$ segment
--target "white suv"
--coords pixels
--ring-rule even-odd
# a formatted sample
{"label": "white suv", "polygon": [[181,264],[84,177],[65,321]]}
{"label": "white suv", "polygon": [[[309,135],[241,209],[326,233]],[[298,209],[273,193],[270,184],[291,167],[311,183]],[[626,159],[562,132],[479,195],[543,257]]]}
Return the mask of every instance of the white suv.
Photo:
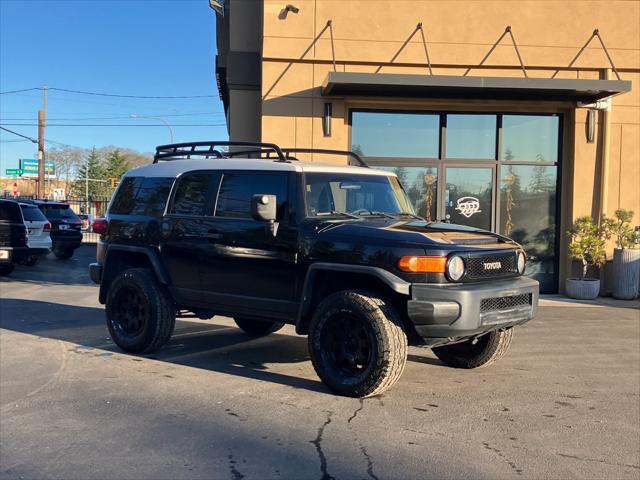
{"label": "white suv", "polygon": [[20,203],[25,225],[27,228],[28,242],[28,255],[22,263],[28,266],[32,266],[36,264],[40,256],[45,255],[51,251],[52,241],[50,236],[51,228],[51,224],[38,207],[34,205],[25,203]]}

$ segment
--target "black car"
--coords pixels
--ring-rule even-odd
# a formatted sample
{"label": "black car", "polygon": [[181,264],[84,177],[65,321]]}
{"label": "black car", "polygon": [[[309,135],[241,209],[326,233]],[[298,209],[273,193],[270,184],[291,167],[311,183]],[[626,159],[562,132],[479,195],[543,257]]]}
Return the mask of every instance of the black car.
{"label": "black car", "polygon": [[[445,223],[428,222],[417,216],[394,173],[368,168],[357,155],[347,152],[361,166],[343,166],[296,161],[299,149],[283,149],[271,144],[205,142],[159,146],[153,164],[129,171],[120,184],[105,219],[97,219],[93,229],[102,235],[97,248],[97,262],[90,266],[91,279],[100,284],[99,302],[106,304],[107,326],[116,344],[128,352],[148,354],[170,340],[177,315],[209,318],[215,315],[232,316],[239,327],[254,338],[273,333],[288,323],[294,325],[298,334],[307,334],[311,359],[320,378],[335,392],[363,398],[381,393],[395,383],[405,368],[408,343],[429,347],[447,365],[462,368],[481,367],[501,357],[510,346],[514,326],[524,324],[536,315],[539,283],[523,276],[526,259],[522,248],[512,240],[489,232]],[[335,155],[341,152],[315,151]]]}
{"label": "black car", "polygon": [[19,263],[25,259],[28,255],[27,236],[27,230],[19,204],[15,201],[11,200],[0,199],[0,276],[4,276],[8,275],[14,270],[15,264]]}
{"label": "black car", "polygon": [[42,212],[51,224],[51,229],[52,251],[58,259],[67,259],[72,257],[74,252],[82,243],[83,235],[81,231],[83,224],[81,220],[67,203],[43,200],[34,200],[29,202],[35,204]]}

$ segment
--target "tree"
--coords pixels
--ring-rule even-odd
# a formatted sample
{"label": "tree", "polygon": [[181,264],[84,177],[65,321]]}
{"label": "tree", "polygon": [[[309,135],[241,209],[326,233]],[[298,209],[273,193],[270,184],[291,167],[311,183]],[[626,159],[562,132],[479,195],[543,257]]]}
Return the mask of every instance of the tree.
{"label": "tree", "polygon": [[547,193],[551,192],[555,190],[555,185],[552,176],[548,171],[547,167],[543,166],[535,166],[534,169],[532,178],[528,186],[529,191],[533,193]]}
{"label": "tree", "polygon": [[119,149],[115,148],[112,152],[108,154],[104,167],[105,176],[107,180],[114,179],[118,182],[122,176],[130,168],[127,159],[121,154]]}
{"label": "tree", "polygon": [[47,160],[52,160],[55,164],[57,178],[61,180],[65,181],[67,190],[69,187],[69,183],[72,178],[74,178],[78,170],[82,164],[85,153],[83,149],[76,147],[67,147],[61,148],[57,147],[47,151]]}
{"label": "tree", "polygon": [[394,167],[393,172],[397,175],[398,179],[403,186],[407,184],[407,171],[405,167]]}
{"label": "tree", "polygon": [[94,146],[89,153],[84,163],[78,170],[77,178],[73,185],[73,191],[74,195],[84,197],[88,194],[89,198],[93,198],[106,196],[108,193],[105,175],[105,171],[102,165],[101,158]]}

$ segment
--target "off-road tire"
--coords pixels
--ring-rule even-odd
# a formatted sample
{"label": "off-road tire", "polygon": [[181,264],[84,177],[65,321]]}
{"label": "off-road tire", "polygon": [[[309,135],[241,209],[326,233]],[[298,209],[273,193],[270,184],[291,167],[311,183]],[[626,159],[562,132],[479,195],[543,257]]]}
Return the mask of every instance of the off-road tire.
{"label": "off-road tire", "polygon": [[[308,346],[313,366],[321,380],[331,389],[339,394],[352,397],[363,398],[378,395],[390,388],[400,378],[407,360],[408,341],[399,316],[391,305],[371,292],[361,291],[340,291],[330,295],[321,302],[316,309],[311,321],[308,339]],[[332,319],[340,319],[351,316],[361,323],[368,336],[367,345],[370,349],[370,360],[362,372],[352,376],[341,375],[332,367],[331,354],[322,349],[323,330]]]}
{"label": "off-road tire", "polygon": [[465,342],[432,348],[433,352],[442,362],[451,367],[469,369],[482,367],[492,363],[504,356],[511,344],[513,336],[513,328],[503,330],[497,330],[484,335],[478,339],[477,343],[473,345],[471,340]]}
{"label": "off-road tire", "polygon": [[74,253],[74,249],[70,248],[60,248],[58,249],[54,249],[53,252],[57,259],[61,260],[65,260],[70,258],[72,257]]}
{"label": "off-road tire", "polygon": [[16,265],[12,264],[3,264],[1,265],[0,266],[0,276],[7,276],[12,273]]}
{"label": "off-road tire", "polygon": [[[122,272],[112,282],[107,295],[106,304],[106,316],[107,326],[114,341],[121,349],[131,353],[150,353],[156,351],[169,341],[175,326],[176,307],[169,293],[164,286],[159,283],[152,272],[143,268],[132,268]],[[117,307],[126,291],[138,296],[140,304],[144,310],[140,331],[129,335],[124,332],[122,313]]]}
{"label": "off-road tire", "polygon": [[253,319],[233,318],[238,327],[244,331],[248,335],[255,338],[265,336],[275,332],[284,327],[285,323],[283,322],[275,322],[252,320]]}

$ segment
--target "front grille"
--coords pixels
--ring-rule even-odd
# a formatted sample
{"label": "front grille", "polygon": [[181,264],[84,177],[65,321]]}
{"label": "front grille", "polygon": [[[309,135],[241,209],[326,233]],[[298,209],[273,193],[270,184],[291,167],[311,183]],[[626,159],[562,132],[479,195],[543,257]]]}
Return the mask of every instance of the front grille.
{"label": "front grille", "polygon": [[517,266],[516,253],[513,251],[502,253],[498,253],[474,256],[469,256],[465,259],[466,267],[465,279],[470,280],[479,280],[507,276],[517,273]]}
{"label": "front grille", "polygon": [[519,295],[500,297],[486,298],[481,300],[480,313],[504,310],[524,306],[531,306],[531,294],[521,294]]}

